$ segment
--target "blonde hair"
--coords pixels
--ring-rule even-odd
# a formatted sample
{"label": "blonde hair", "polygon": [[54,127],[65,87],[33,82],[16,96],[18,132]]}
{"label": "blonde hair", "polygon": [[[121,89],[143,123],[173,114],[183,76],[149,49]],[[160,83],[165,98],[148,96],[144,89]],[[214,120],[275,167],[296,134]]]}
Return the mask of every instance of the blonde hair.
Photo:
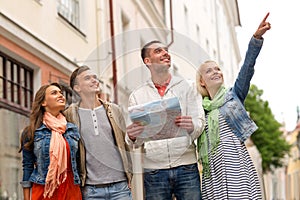
{"label": "blonde hair", "polygon": [[202,67],[208,63],[214,62],[215,63],[217,62],[210,60],[206,60],[208,61],[203,62],[199,67],[196,73],[196,82],[197,90],[202,96],[202,98],[206,97],[210,97],[210,96],[206,88],[200,84],[200,80],[202,80],[202,76],[200,70],[201,72]]}

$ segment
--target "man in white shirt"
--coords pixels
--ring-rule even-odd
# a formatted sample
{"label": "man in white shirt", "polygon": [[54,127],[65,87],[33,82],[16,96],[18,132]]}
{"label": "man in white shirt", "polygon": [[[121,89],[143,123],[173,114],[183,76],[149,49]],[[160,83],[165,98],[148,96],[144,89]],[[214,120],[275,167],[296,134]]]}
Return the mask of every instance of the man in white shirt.
{"label": "man in white shirt", "polygon": [[[150,71],[151,77],[147,82],[133,91],[129,98],[129,106],[140,105],[151,101],[171,98],[172,97],[177,97],[180,103],[181,109],[181,115],[176,117],[174,122],[174,126],[178,126],[180,130],[176,134],[177,137],[157,140],[149,140],[145,141],[139,137],[144,130],[143,124],[137,123],[133,123],[127,127],[126,142],[130,145],[143,146],[144,151],[143,161],[145,194],[146,200],[164,200],[171,199],[174,195],[177,199],[188,200],[197,200],[201,199],[200,180],[197,163],[196,148],[194,140],[198,138],[203,131],[205,120],[202,105],[202,98],[197,92],[195,85],[188,83],[185,79],[171,75],[169,71],[171,64],[171,57],[166,46],[158,41],[151,41],[144,46],[141,52],[143,61]],[[159,132],[154,134],[163,135],[164,133]]]}

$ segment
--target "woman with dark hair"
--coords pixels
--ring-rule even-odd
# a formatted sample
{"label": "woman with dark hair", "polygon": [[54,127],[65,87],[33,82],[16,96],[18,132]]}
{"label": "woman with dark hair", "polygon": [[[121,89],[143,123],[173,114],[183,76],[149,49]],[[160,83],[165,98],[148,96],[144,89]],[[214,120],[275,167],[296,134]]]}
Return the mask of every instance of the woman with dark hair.
{"label": "woman with dark hair", "polygon": [[47,199],[62,199],[66,200],[70,199],[81,199],[80,182],[77,168],[78,146],[79,134],[78,129],[74,124],[67,122],[65,116],[61,113],[65,108],[66,101],[60,85],[56,83],[52,83],[41,87],[36,93],[31,112],[29,126],[24,129],[21,138],[21,145],[20,152],[22,152],[23,176],[21,183],[23,188],[24,200]]}

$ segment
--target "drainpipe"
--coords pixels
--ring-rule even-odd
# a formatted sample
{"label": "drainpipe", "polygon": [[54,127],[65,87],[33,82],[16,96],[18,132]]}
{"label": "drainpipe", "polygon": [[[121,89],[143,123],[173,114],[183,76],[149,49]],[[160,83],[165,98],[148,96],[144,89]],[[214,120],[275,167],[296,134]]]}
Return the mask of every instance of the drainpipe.
{"label": "drainpipe", "polygon": [[218,63],[221,65],[223,65],[223,63],[221,63],[220,50],[219,32],[218,21],[219,23],[218,19],[217,6],[217,1],[219,0],[215,0],[214,3],[215,10],[214,11],[216,23],[215,28],[216,26],[216,35],[217,51],[217,55]]}
{"label": "drainpipe", "polygon": [[168,45],[168,48],[173,44],[174,40],[174,34],[173,29],[174,31],[173,24],[173,19],[172,4],[172,0],[170,0],[169,8],[170,10],[170,22],[171,36],[171,41]]}
{"label": "drainpipe", "polygon": [[110,19],[110,30],[111,38],[112,62],[112,68],[113,78],[114,96],[114,102],[117,103],[118,103],[118,97],[117,80],[117,70],[116,61],[115,50],[114,29],[113,11],[113,0],[109,0]]}

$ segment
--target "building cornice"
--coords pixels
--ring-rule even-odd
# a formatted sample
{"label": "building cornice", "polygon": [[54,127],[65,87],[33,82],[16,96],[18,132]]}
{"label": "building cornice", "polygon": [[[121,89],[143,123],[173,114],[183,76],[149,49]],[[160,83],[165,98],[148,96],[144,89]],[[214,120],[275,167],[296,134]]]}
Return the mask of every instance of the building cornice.
{"label": "building cornice", "polygon": [[2,35],[6,38],[10,40],[22,48],[25,49],[54,67],[67,74],[74,70],[77,66],[76,63],[54,48],[25,28],[4,14],[0,12],[0,31]]}

